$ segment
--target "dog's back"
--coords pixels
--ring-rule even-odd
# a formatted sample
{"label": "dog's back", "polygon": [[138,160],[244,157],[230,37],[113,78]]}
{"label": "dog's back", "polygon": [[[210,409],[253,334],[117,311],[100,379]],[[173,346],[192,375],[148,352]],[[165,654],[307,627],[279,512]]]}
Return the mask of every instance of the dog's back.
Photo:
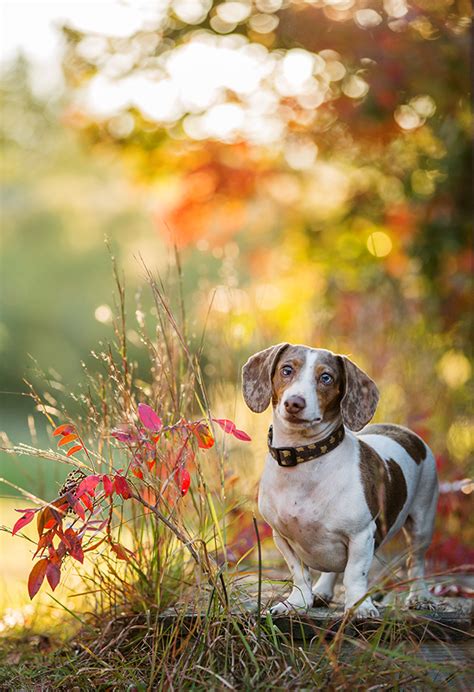
{"label": "dog's back", "polygon": [[[404,526],[409,518],[414,516],[418,522],[425,512],[436,505],[438,494],[438,484],[435,459],[431,450],[417,434],[403,426],[391,424],[370,424],[357,434],[358,439],[362,442],[360,463],[361,475],[367,502],[377,520],[378,527],[376,547],[388,540]],[[386,507],[380,507],[380,484],[384,489]],[[376,455],[372,454],[370,450],[374,451]]]}

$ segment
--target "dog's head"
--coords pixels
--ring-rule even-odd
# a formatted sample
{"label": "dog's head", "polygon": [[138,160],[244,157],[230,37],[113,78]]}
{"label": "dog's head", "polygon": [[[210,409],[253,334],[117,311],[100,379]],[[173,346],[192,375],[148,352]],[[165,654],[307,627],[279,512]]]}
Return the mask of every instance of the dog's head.
{"label": "dog's head", "polygon": [[355,431],[362,429],[373,418],[380,394],[374,382],[346,356],[336,354],[324,349],[314,349],[306,346],[281,343],[252,355],[243,367],[243,396],[250,409],[255,412],[263,412],[272,401],[275,415],[288,426],[309,426],[334,421],[341,413],[343,421],[348,428]]}

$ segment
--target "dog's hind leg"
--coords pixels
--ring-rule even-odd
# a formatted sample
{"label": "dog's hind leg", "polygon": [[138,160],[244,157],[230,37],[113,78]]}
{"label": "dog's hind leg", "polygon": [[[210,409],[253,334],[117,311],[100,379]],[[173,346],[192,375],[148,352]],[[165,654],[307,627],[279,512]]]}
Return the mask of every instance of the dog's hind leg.
{"label": "dog's hind leg", "polygon": [[311,607],[313,599],[311,589],[311,581],[309,569],[301,561],[295,553],[288,542],[274,530],[273,535],[275,544],[282,554],[289,568],[293,581],[293,588],[287,599],[277,604],[270,609],[272,615],[283,614],[293,610],[304,612]]}
{"label": "dog's hind leg", "polygon": [[424,503],[415,503],[411,510],[403,528],[408,547],[408,557],[407,561],[408,577],[411,582],[408,595],[405,602],[408,607],[416,609],[432,608],[436,600],[429,591],[425,579],[425,555],[431,542],[437,505],[438,491],[436,477],[431,484],[431,488],[424,486],[423,491],[430,489],[432,494],[428,501]]}
{"label": "dog's hind leg", "polygon": [[333,597],[334,589],[338,574],[334,572],[322,572],[314,585],[312,589],[313,599],[313,607],[324,607],[330,604]]}

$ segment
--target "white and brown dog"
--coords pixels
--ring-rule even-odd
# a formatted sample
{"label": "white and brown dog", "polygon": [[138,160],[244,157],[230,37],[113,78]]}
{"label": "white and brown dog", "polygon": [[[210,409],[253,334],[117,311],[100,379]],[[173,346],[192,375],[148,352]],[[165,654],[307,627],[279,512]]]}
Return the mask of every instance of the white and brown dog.
{"label": "white and brown dog", "polygon": [[[271,347],[252,356],[243,367],[243,393],[245,401],[253,412],[263,412],[273,402],[273,424],[269,432],[269,449],[259,491],[259,510],[272,529],[275,542],[288,564],[293,580],[293,588],[287,599],[272,608],[273,615],[293,610],[304,611],[313,605],[331,602],[338,573],[344,573],[346,611],[354,607],[357,617],[376,617],[379,613],[367,593],[369,569],[376,549],[403,528],[409,545],[408,574],[412,582],[406,603],[411,607],[424,607],[433,601],[424,581],[424,558],[432,536],[438,493],[438,485],[435,462],[432,452],[416,434],[398,425],[378,424],[365,427],[374,414],[379,396],[375,383],[346,356],[337,355],[327,350],[283,343]],[[321,573],[313,587],[311,577],[313,570]]]}

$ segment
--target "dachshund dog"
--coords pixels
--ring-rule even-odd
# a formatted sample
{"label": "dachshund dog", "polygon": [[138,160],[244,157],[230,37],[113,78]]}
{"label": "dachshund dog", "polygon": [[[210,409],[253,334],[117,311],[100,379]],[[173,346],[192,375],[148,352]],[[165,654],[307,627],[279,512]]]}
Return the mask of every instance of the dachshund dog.
{"label": "dachshund dog", "polygon": [[[438,483],[434,456],[423,440],[407,428],[390,424],[367,425],[374,415],[379,396],[375,383],[347,357],[326,350],[282,343],[252,355],[243,368],[243,396],[251,411],[262,412],[272,403],[273,423],[269,431],[268,452],[259,490],[259,510],[273,530],[274,541],[288,564],[293,581],[293,588],[288,598],[270,609],[273,614],[282,614],[291,610],[304,611],[314,605],[326,605],[332,600],[337,574],[343,573],[346,610],[353,609],[356,617],[378,617],[377,607],[367,595],[369,570],[375,550],[403,528],[409,547],[408,574],[411,584],[405,604],[415,608],[429,607],[433,600],[424,580],[424,558],[431,541],[438,494]],[[313,587],[312,580],[313,570],[321,573]]]}

